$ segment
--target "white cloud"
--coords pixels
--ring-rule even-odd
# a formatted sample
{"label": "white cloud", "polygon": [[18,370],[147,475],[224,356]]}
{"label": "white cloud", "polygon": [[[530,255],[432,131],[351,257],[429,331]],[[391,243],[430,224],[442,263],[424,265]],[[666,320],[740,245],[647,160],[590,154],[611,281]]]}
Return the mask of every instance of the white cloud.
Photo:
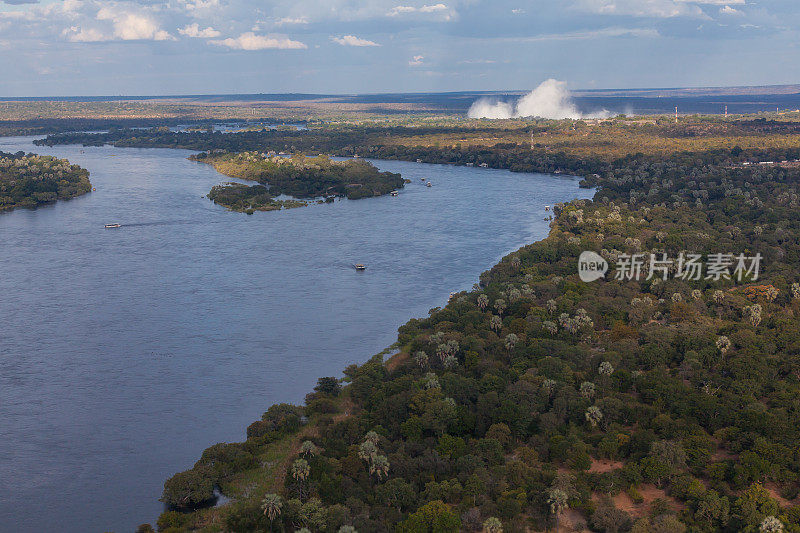
{"label": "white cloud", "polygon": [[360,38],[353,35],[346,35],[340,38],[332,37],[332,40],[337,43],[344,46],[365,47],[376,47],[381,45],[370,40]]}
{"label": "white cloud", "polygon": [[628,15],[642,17],[669,18],[683,16],[701,17],[705,16],[703,12],[699,7],[688,2],[676,0],[577,0],[576,5],[580,9],[595,13],[609,15]]}
{"label": "white cloud", "polygon": [[188,25],[183,28],[178,29],[178,33],[185,36],[193,38],[213,38],[218,37],[222,34],[211,26],[204,29],[200,29],[198,23],[193,23]]}
{"label": "white cloud", "polygon": [[416,66],[423,65],[424,63],[424,56],[422,55],[416,55],[412,57],[412,59],[408,62],[409,66]]}
{"label": "white cloud", "polygon": [[97,20],[103,21],[107,20],[113,22],[113,37],[120,40],[154,40],[158,41],[175,40],[167,31],[161,30],[156,22],[148,16],[136,13],[128,12],[120,12],[113,9],[104,7],[99,10],[96,16]]}
{"label": "white cloud", "polygon": [[98,42],[111,40],[100,31],[94,28],[82,28],[78,26],[73,26],[64,30],[62,33],[70,42]]}
{"label": "white cloud", "polygon": [[279,26],[283,25],[298,24],[308,24],[309,20],[305,17],[284,17],[277,20],[275,24]]}
{"label": "white cloud", "polygon": [[210,43],[238,50],[246,50],[251,51],[269,49],[306,49],[308,46],[301,42],[293,40],[283,36],[267,36],[257,35],[252,32],[246,32],[235,38],[229,38],[222,40],[211,40]]}
{"label": "white cloud", "polygon": [[424,5],[420,7],[401,5],[395,6],[387,12],[388,16],[396,17],[397,16],[418,13],[442,15],[445,20],[449,20],[456,13],[443,3],[438,3],[436,4]]}
{"label": "white cloud", "polygon": [[728,5],[723,6],[725,7],[720,8],[719,12],[722,14],[733,15],[740,15],[743,13],[742,12]]}

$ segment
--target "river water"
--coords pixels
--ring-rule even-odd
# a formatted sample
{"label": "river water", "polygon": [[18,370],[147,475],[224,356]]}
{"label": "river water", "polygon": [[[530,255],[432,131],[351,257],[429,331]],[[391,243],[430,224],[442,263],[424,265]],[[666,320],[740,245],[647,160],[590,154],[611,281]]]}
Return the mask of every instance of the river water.
{"label": "river water", "polygon": [[[479,275],[507,252],[547,235],[544,206],[593,194],[571,178],[452,166],[378,160],[375,165],[413,180],[399,195],[248,215],[226,211],[203,197],[214,184],[229,180],[208,166],[186,160],[190,151],[76,146],[34,147],[31,138],[0,138],[0,152],[31,151],[65,157],[90,170],[95,193],[41,208],[0,214],[0,481],[0,531],[130,532],[141,522],[153,523],[162,509],[158,499],[166,477],[191,466],[205,448],[217,442],[243,440],[245,428],[274,402],[300,402],[320,376],[339,375],[347,364],[363,362],[396,341],[396,327],[445,303],[451,291],[470,288]],[[355,272],[353,263],[367,264],[366,272]],[[119,229],[105,230],[104,223],[122,223]],[[434,187],[424,187],[420,177],[430,178]]]}

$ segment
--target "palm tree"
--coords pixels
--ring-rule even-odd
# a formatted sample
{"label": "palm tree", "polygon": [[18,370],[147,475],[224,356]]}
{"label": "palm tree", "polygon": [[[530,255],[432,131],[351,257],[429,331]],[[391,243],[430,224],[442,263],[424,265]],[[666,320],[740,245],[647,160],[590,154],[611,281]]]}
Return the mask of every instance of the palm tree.
{"label": "palm tree", "polygon": [[559,525],[559,516],[564,509],[568,508],[568,496],[566,492],[558,488],[550,489],[548,500],[550,507],[551,513],[554,514],[556,523],[556,533],[558,533]]}
{"label": "palm tree", "polygon": [[585,414],[586,419],[590,423],[592,427],[596,427],[599,424],[603,417],[601,410],[596,406],[590,406],[587,410]]}
{"label": "palm tree", "polygon": [[506,304],[505,300],[501,299],[497,299],[494,304],[494,306],[497,311],[499,315],[502,315],[504,310],[506,309]]}
{"label": "palm tree", "polygon": [[372,442],[376,447],[381,437],[374,431],[369,431],[365,436],[365,440],[368,441]]}
{"label": "palm tree", "polygon": [[502,321],[500,317],[496,315],[493,315],[490,320],[490,327],[497,332],[499,332],[502,327]]}
{"label": "palm tree", "polygon": [[358,454],[361,459],[365,461],[370,462],[375,455],[377,455],[378,451],[377,447],[372,441],[368,440],[360,444]]}
{"label": "palm tree", "polygon": [[763,533],[780,533],[784,531],[784,527],[782,522],[774,516],[767,516],[762,522],[760,526],[760,531]]}
{"label": "palm tree", "polygon": [[370,474],[375,474],[379,481],[383,476],[388,475],[389,467],[389,462],[385,455],[376,455],[373,459],[370,466]]}
{"label": "palm tree", "polygon": [[305,480],[309,477],[310,473],[310,466],[305,459],[298,459],[293,463],[292,470],[292,477],[298,482],[299,488],[300,497],[301,501],[303,492],[302,487]]}
{"label": "palm tree", "polygon": [[272,493],[266,494],[262,501],[262,509],[264,513],[269,519],[270,521],[274,521],[281,514],[283,503],[283,498],[277,494]]}
{"label": "palm tree", "polygon": [[319,448],[312,442],[307,440],[302,443],[300,451],[300,454],[304,456],[309,456],[313,457],[319,452]]}
{"label": "palm tree", "polygon": [[489,303],[488,297],[484,294],[480,294],[477,299],[477,304],[478,306],[482,311],[485,310]]}
{"label": "palm tree", "polygon": [[503,529],[502,522],[498,518],[494,517],[488,517],[485,522],[484,520],[482,533],[503,533]]}
{"label": "palm tree", "polygon": [[509,352],[514,349],[518,341],[518,336],[513,333],[509,333],[505,338],[505,346],[506,348]]}

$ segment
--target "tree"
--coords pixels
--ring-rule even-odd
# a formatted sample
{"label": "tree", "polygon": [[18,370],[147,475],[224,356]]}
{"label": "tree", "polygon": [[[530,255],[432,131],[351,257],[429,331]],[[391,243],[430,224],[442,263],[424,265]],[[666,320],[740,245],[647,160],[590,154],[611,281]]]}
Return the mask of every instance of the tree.
{"label": "tree", "polygon": [[586,420],[590,423],[592,427],[596,427],[602,421],[603,415],[600,409],[596,406],[590,406],[587,410],[585,414]]}
{"label": "tree", "polygon": [[556,524],[556,533],[558,533],[559,527],[559,518],[564,509],[568,508],[568,494],[563,490],[559,488],[554,488],[549,491],[547,502],[550,508],[550,511],[554,516]]}
{"label": "tree", "polygon": [[487,307],[489,302],[488,297],[484,294],[480,294],[477,299],[477,303],[478,307],[482,310],[485,310]]}
{"label": "tree", "polygon": [[419,508],[416,512],[411,514],[405,521],[399,524],[399,531],[406,533],[456,533],[460,532],[461,522],[457,513],[450,509],[450,507],[440,500],[435,500],[428,503]]}
{"label": "tree", "polygon": [[311,457],[316,456],[319,452],[319,448],[312,442],[307,440],[302,443],[300,451],[300,454],[306,457],[310,456]]}
{"label": "tree", "polygon": [[518,336],[513,333],[509,333],[505,338],[504,342],[506,350],[510,351],[513,350],[519,340]]}
{"label": "tree", "polygon": [[494,306],[498,313],[498,315],[502,315],[505,310],[507,306],[505,300],[501,299],[497,299],[494,304]]}
{"label": "tree", "polygon": [[391,507],[395,507],[400,514],[403,510],[414,504],[416,497],[416,492],[413,486],[402,478],[394,478],[377,487],[376,493],[380,501]]}
{"label": "tree", "polygon": [[492,316],[490,320],[490,328],[499,333],[499,332],[502,327],[502,321],[500,317],[496,315],[492,315]]}
{"label": "tree", "polygon": [[338,379],[334,377],[323,377],[319,378],[317,384],[314,389],[317,392],[327,394],[334,396],[338,396],[341,390],[341,387]]}
{"label": "tree", "polygon": [[264,513],[269,519],[270,521],[274,521],[280,515],[284,503],[282,497],[274,493],[270,493],[265,495],[262,501],[262,509]]}
{"label": "tree", "polygon": [[503,527],[502,523],[499,518],[493,517],[489,517],[484,521],[483,526],[483,533],[503,533]]}
{"label": "tree", "polygon": [[760,525],[760,533],[782,533],[784,529],[783,523],[774,516],[766,516]]}
{"label": "tree", "polygon": [[369,470],[370,470],[370,474],[375,474],[378,479],[380,479],[384,476],[388,475],[389,467],[390,467],[389,462],[386,456],[382,455],[376,455],[371,462]]}
{"label": "tree", "polygon": [[590,382],[583,382],[580,387],[580,392],[583,397],[590,400],[595,397],[596,389],[594,383]]}
{"label": "tree", "polygon": [[310,474],[310,464],[304,459],[298,459],[293,462],[291,473],[292,477],[298,482],[300,497],[302,501],[303,493],[303,484]]}
{"label": "tree", "polygon": [[214,496],[214,486],[212,480],[197,470],[193,469],[187,471],[178,473],[167,480],[164,485],[164,490],[160,500],[170,508],[184,510],[193,509],[213,500]]}

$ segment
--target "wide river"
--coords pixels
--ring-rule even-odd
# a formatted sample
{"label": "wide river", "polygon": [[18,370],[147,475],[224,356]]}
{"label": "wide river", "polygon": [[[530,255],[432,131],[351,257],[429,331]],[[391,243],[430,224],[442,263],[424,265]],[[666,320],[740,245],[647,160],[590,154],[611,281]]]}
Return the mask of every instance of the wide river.
{"label": "wide river", "polygon": [[[31,151],[63,157],[90,170],[95,193],[41,208],[0,214],[0,481],[0,532],[131,532],[140,522],[154,523],[162,508],[158,500],[166,477],[190,467],[205,448],[217,442],[244,440],[245,428],[275,402],[301,402],[320,376],[337,375],[349,364],[363,362],[395,341],[398,326],[446,303],[449,292],[472,287],[479,275],[511,250],[547,236],[544,206],[593,195],[573,178],[451,166],[375,160],[375,165],[413,180],[398,195],[248,215],[230,212],[204,198],[213,185],[228,180],[209,166],[188,161],[189,150],[33,146],[31,138],[0,138],[0,152]],[[104,223],[123,223],[120,229],[105,230]],[[366,272],[354,271],[353,263],[367,264]],[[431,188],[422,185],[422,176],[434,182]]]}

